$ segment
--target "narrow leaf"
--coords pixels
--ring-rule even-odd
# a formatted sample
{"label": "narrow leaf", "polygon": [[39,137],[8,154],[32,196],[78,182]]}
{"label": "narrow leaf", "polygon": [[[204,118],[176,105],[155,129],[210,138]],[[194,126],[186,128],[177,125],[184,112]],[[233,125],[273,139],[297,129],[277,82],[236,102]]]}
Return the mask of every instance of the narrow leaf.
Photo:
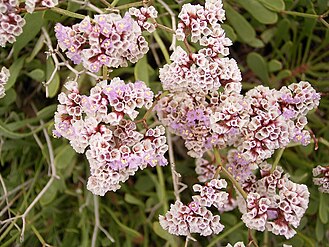
{"label": "narrow leaf", "polygon": [[325,199],[326,195],[322,193],[320,193],[320,197],[319,210],[319,217],[321,221],[323,224],[327,224],[328,222],[328,210],[327,205],[329,204],[327,204]]}
{"label": "narrow leaf", "polygon": [[[59,89],[60,83],[60,78],[58,72],[56,71],[55,75],[50,83],[48,88],[49,92],[49,96],[50,98],[54,97],[57,93]],[[46,79],[49,80],[55,68],[55,66],[51,58],[50,57],[47,61]]]}
{"label": "narrow leaf", "polygon": [[10,76],[5,86],[5,90],[7,90],[11,88],[15,83],[17,79],[24,64],[24,61],[26,56],[23,56],[18,59],[11,65],[9,69],[10,73]]}
{"label": "narrow leaf", "polygon": [[41,28],[43,24],[43,13],[41,12],[35,12],[31,14],[26,14],[24,18],[26,22],[26,23],[23,28],[23,33],[17,38],[15,43],[13,47],[14,51],[14,57],[18,58],[17,57],[19,53],[29,42],[35,38],[41,29]]}

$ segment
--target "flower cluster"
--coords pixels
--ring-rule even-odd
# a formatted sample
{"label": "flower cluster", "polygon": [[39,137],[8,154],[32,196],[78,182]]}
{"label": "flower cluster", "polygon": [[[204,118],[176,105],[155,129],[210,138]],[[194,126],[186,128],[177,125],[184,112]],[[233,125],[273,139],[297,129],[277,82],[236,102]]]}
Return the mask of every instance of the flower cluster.
{"label": "flower cluster", "polygon": [[218,54],[212,55],[211,48],[207,49],[203,49],[194,54],[189,54],[180,47],[177,47],[170,58],[173,62],[170,64],[166,64],[160,71],[159,77],[164,89],[173,92],[179,92],[184,91],[193,94],[207,94],[208,92],[217,91],[221,86],[231,81],[241,81],[241,74],[236,62],[234,59],[224,58],[219,57]]}
{"label": "flower cluster", "polygon": [[0,72],[0,98],[3,98],[5,95],[5,86],[9,78],[10,74],[9,70],[5,67],[2,67],[1,71]]}
{"label": "flower cluster", "polygon": [[[222,58],[229,53],[213,48],[218,46],[203,40],[211,40],[216,28],[221,29],[219,23],[224,20],[224,12],[221,1],[215,1],[207,0],[205,6],[186,4],[179,15],[181,20],[177,32],[177,37],[186,38],[182,34],[191,34],[192,42],[198,42],[205,47],[195,53],[188,53],[178,46],[171,57],[173,63],[165,65],[160,71],[160,80],[165,90],[169,90],[170,94],[159,101],[157,109],[159,119],[175,133],[183,138],[190,156],[200,158],[204,152],[215,146],[223,148],[233,145],[236,149],[235,155],[236,159],[231,165],[232,170],[237,165],[246,172],[244,177],[248,177],[249,165],[258,164],[271,157],[276,149],[286,147],[291,141],[298,142],[304,145],[308,144],[310,140],[310,133],[303,129],[307,123],[306,114],[311,110],[318,106],[320,97],[308,82],[302,81],[277,90],[262,86],[257,87],[249,91],[245,95],[241,95],[241,74],[234,59]],[[226,38],[215,41],[225,47],[229,45]],[[195,33],[202,29],[206,30],[202,35]],[[222,86],[224,87],[220,94],[217,90]],[[225,37],[224,32],[221,37]]]}
{"label": "flower cluster", "polygon": [[228,194],[220,189],[226,188],[227,184],[225,180],[221,179],[214,179],[202,186],[197,184],[193,186],[193,190],[201,195],[196,195],[192,197],[193,201],[186,206],[182,202],[178,201],[171,205],[170,209],[164,216],[160,215],[159,218],[160,225],[171,234],[188,236],[192,233],[197,233],[204,237],[212,234],[217,234],[222,231],[224,227],[220,222],[220,215],[214,215],[206,208],[209,207],[214,206],[219,209],[223,207],[227,201],[228,197]]}
{"label": "flower cluster", "polygon": [[259,167],[255,166],[251,166],[253,165],[248,163],[244,160],[241,160],[242,157],[236,149],[232,149],[228,151],[227,158],[228,163],[227,163],[226,167],[227,169],[232,175],[236,181],[242,184],[248,180],[254,174],[251,172]]}
{"label": "flower cluster", "polygon": [[246,206],[245,210],[242,210],[242,219],[248,228],[263,231],[266,229],[276,235],[284,235],[287,239],[294,236],[296,232],[293,228],[297,228],[308,206],[309,200],[309,192],[307,186],[294,183],[288,179],[288,174],[284,175],[281,167],[278,167],[271,173],[271,166],[265,162],[261,164],[261,179],[257,180],[248,195],[246,201]]}
{"label": "flower cluster", "polygon": [[23,31],[22,27],[25,25],[25,20],[19,15],[18,15],[16,7],[17,7],[19,3],[18,0],[0,0],[0,24],[1,22],[0,29],[0,46],[5,47],[7,42],[11,43],[11,44],[15,42],[16,41],[16,37],[20,35]]}
{"label": "flower cluster", "polygon": [[[129,14],[136,17],[136,20],[138,24],[142,29],[142,30],[146,30],[146,31],[151,33],[155,31],[156,27],[156,23],[154,21],[155,18],[157,18],[158,13],[156,9],[152,6],[148,6],[150,7],[142,7],[138,9],[134,7],[130,8],[129,10]],[[150,20],[151,22],[148,21]]]}
{"label": "flower cluster", "polygon": [[307,122],[306,114],[319,104],[320,95],[314,90],[308,82],[302,81],[298,83],[291,84],[288,88],[284,87],[280,90],[270,89],[267,87],[259,86],[247,92],[244,98],[245,106],[243,110],[250,117],[246,125],[240,128],[243,135],[239,143],[236,147],[242,157],[240,163],[248,162],[249,163],[254,162],[259,163],[266,159],[271,157],[276,149],[286,147],[291,141],[298,142],[304,145],[308,144],[310,140],[310,135],[308,131],[303,130]]}
{"label": "flower cluster", "polygon": [[196,195],[192,197],[193,201],[197,203],[198,205],[208,207],[214,206],[215,207],[219,210],[224,207],[228,200],[228,193],[219,190],[227,187],[227,182],[223,179],[213,179],[208,182],[205,183],[205,186],[201,186],[200,184],[195,184],[193,187],[194,192],[197,192],[201,195]]}
{"label": "flower cluster", "polygon": [[25,7],[28,13],[33,13],[35,9],[36,6],[46,7],[50,8],[56,6],[58,4],[58,0],[26,0],[25,3]]}
{"label": "flower cluster", "polygon": [[178,27],[176,31],[176,35],[178,40],[183,40],[186,38],[186,34],[191,34],[191,42],[199,42],[203,46],[210,46],[213,51],[217,53],[221,54],[225,56],[229,54],[227,47],[228,46],[232,45],[231,40],[225,37],[225,33],[220,24],[225,18],[225,12],[223,8],[222,0],[209,0],[205,2],[205,7],[199,5],[195,5],[187,4],[183,5],[181,12],[178,16],[180,20]]}
{"label": "flower cluster", "polygon": [[66,51],[66,56],[76,64],[82,63],[85,68],[93,72],[98,72],[102,66],[113,67],[115,68],[128,66],[128,61],[135,63],[148,51],[148,44],[142,34],[142,30],[136,21],[127,13],[122,17],[118,14],[113,13],[109,14],[96,15],[92,21],[88,16],[79,23],[74,25],[71,27],[66,27],[58,23],[55,27],[56,36],[59,45],[62,51]]}
{"label": "flower cluster", "polygon": [[181,201],[176,201],[175,204],[171,204],[170,209],[164,216],[160,215],[159,218],[160,225],[171,234],[183,236],[187,236],[193,233],[197,233],[203,236],[207,236],[213,234],[217,234],[223,230],[224,226],[220,222],[220,217],[217,215],[213,215],[210,210],[205,207],[201,207],[194,202],[192,202],[186,206]]}
{"label": "flower cluster", "polygon": [[205,94],[218,90],[220,86],[232,81],[241,81],[241,74],[236,62],[234,59],[230,59],[224,56],[229,55],[229,51],[228,46],[232,45],[231,40],[225,36],[225,33],[220,24],[225,18],[225,13],[221,0],[214,1],[212,0],[207,0],[204,7],[200,5],[195,5],[187,4],[183,5],[182,9],[179,15],[180,22],[176,31],[176,36],[178,40],[185,40],[187,35],[191,35],[191,42],[198,42],[203,48],[196,53],[186,52],[179,46],[171,56],[172,63],[163,67],[160,71],[160,79],[164,89],[173,92],[183,91],[198,94]]}
{"label": "flower cluster", "polygon": [[[182,136],[185,141],[185,145],[189,151],[188,154],[193,157],[201,157],[205,151],[210,149],[221,141],[218,134],[211,132],[209,117],[210,118],[212,104],[211,106],[203,97],[194,96],[194,97],[184,92],[174,94],[170,94],[160,99],[156,107],[159,119],[163,124],[169,127],[171,131],[180,136]],[[213,97],[215,102],[217,96],[214,93]]]}
{"label": "flower cluster", "polygon": [[60,103],[55,114],[55,126],[54,135],[58,137],[62,136],[70,141],[71,146],[79,153],[83,153],[87,148],[86,155],[90,165],[91,175],[88,181],[87,188],[95,194],[99,195],[103,195],[108,191],[114,191],[121,187],[119,183],[125,181],[139,169],[143,169],[147,166],[164,165],[168,164],[163,154],[167,151],[166,139],[164,136],[165,130],[163,126],[159,126],[152,129],[147,129],[144,134],[137,131],[136,124],[132,121],[137,117],[138,113],[136,109],[143,107],[148,109],[152,106],[153,94],[151,90],[141,81],[126,84],[118,78],[114,78],[109,84],[105,81],[100,82],[90,90],[90,96],[80,94],[77,83],[73,81],[68,82],[65,86],[69,93],[61,93],[58,98]]}
{"label": "flower cluster", "polygon": [[313,176],[314,176],[313,180],[314,184],[319,186],[319,191],[323,193],[329,193],[329,166],[318,166],[313,169]]}

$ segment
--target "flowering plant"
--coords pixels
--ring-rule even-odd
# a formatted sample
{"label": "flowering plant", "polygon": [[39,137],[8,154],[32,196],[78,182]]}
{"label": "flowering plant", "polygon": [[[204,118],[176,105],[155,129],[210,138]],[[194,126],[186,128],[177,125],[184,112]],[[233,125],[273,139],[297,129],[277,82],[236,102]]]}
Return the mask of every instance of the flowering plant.
{"label": "flowering plant", "polygon": [[[0,177],[3,193],[0,203],[4,208],[0,213],[0,240],[9,246],[20,234],[20,241],[32,246],[35,240],[29,229],[43,245],[101,246],[116,242],[123,246],[122,236],[127,237],[127,243],[150,245],[164,240],[172,246],[201,244],[235,246],[301,246],[305,243],[315,246],[328,242],[327,230],[329,215],[327,206],[329,187],[329,166],[325,165],[327,157],[319,154],[329,147],[326,134],[326,87],[328,76],[323,70],[328,62],[328,11],[323,11],[323,4],[319,4],[320,15],[298,12],[304,7],[315,13],[310,5],[280,0],[275,2],[264,0],[242,1],[206,0],[201,4],[157,0],[126,3],[122,0],[108,1],[0,0],[0,44],[3,48],[0,75],[0,112],[5,118],[0,123],[0,151],[4,154],[1,159],[6,171]],[[56,220],[72,217],[64,232],[54,234],[53,239],[33,222],[38,216],[35,209],[42,207],[41,215],[46,219],[50,218],[49,207],[62,204],[70,208],[70,212],[54,212]],[[90,232],[90,198],[93,198],[93,228]],[[70,235],[80,229],[84,240]],[[286,26],[294,33],[292,40],[302,44],[294,46]],[[42,172],[42,164],[47,164],[49,178]],[[297,18],[306,18],[304,25],[298,26]],[[307,221],[313,218],[317,218],[315,227]],[[309,229],[315,228],[316,237],[310,236]],[[39,176],[44,183],[34,188]],[[35,175],[33,180],[25,180],[31,173]],[[26,182],[13,188],[18,180]],[[29,195],[34,192],[36,196],[31,201]],[[19,172],[14,171],[22,167],[28,168]],[[20,140],[16,147],[12,139]],[[9,114],[11,109],[21,113]],[[118,216],[119,210],[128,214]],[[72,202],[72,195],[79,204]]]}

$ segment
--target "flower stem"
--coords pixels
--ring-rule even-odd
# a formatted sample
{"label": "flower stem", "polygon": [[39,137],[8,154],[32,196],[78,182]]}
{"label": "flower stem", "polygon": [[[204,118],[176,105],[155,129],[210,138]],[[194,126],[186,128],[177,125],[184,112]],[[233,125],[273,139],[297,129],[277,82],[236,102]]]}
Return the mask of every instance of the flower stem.
{"label": "flower stem", "polygon": [[286,148],[281,148],[276,156],[274,163],[272,164],[271,173],[275,170],[280,160],[285,149]]}
{"label": "flower stem", "polygon": [[158,31],[154,31],[153,34],[153,35],[161,50],[166,61],[166,63],[170,64],[171,63],[170,58],[170,56],[165,45],[157,32]]}
{"label": "flower stem", "polygon": [[263,243],[263,247],[268,247],[269,243],[269,234],[268,230],[265,230],[264,233]]}
{"label": "flower stem", "polygon": [[172,29],[168,27],[156,22],[155,24],[157,28],[158,26],[159,28],[164,30],[173,34],[175,34],[175,31]]}
{"label": "flower stem", "polygon": [[[214,149],[214,153],[216,162],[218,166],[219,166],[217,170],[223,174],[231,181],[234,186],[240,193],[245,200],[247,198],[247,194],[243,189],[241,186],[234,178],[230,173],[222,164],[218,150],[215,147]],[[217,171],[216,172],[217,174]],[[216,174],[215,175],[216,177]]]}
{"label": "flower stem", "polygon": [[137,1],[139,2],[135,2],[122,5],[116,7],[114,8],[120,10],[127,9],[133,7],[137,7],[142,6],[144,5],[144,1]]}
{"label": "flower stem", "polygon": [[297,12],[293,11],[283,10],[281,11],[280,12],[280,13],[285,14],[296,16],[298,16],[308,18],[318,19],[320,16],[318,15],[306,13]]}
{"label": "flower stem", "polygon": [[111,7],[115,7],[116,5],[119,1],[120,0],[115,0],[111,3]]}
{"label": "flower stem", "polygon": [[101,0],[99,1],[105,5],[110,8],[113,7],[113,5],[112,7],[113,1],[111,5],[108,1],[107,3],[107,0]]}
{"label": "flower stem", "polygon": [[103,80],[107,80],[108,78],[108,70],[107,66],[104,65],[102,68],[103,78]]}
{"label": "flower stem", "polygon": [[86,16],[76,13],[70,11],[55,7],[51,7],[53,8],[49,9],[57,13],[67,16],[79,19],[84,19],[85,17]]}

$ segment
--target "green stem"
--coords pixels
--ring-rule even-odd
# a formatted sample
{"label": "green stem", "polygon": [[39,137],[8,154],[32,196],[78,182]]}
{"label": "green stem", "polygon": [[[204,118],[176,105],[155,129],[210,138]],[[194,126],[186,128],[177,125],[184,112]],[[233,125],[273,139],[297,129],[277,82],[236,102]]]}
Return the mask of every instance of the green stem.
{"label": "green stem", "polygon": [[115,7],[116,5],[119,1],[120,0],[115,0],[111,3],[111,7]]}
{"label": "green stem", "polygon": [[226,169],[227,168],[222,167],[222,170],[221,171],[233,184],[243,197],[245,199],[247,199],[247,194],[240,185],[234,178]]}
{"label": "green stem", "polygon": [[281,148],[276,156],[274,163],[272,164],[271,173],[275,170],[280,160],[285,149],[286,148]]}
{"label": "green stem", "polygon": [[154,102],[152,106],[148,109],[143,118],[143,120],[147,121],[146,120],[150,117],[149,116],[152,112],[154,108],[158,102],[162,97],[164,97],[169,94],[169,91],[164,91]]}
{"label": "green stem", "polygon": [[116,7],[114,8],[120,10],[127,9],[133,7],[137,7],[145,5],[144,4],[144,3],[143,1],[139,1],[139,2],[130,3],[122,5]]}
{"label": "green stem", "polygon": [[216,245],[219,241],[223,240],[224,238],[228,236],[242,226],[243,226],[244,223],[242,221],[237,224],[233,226],[226,231],[222,234],[217,236],[218,237],[213,238],[213,239],[207,246],[207,247],[211,247]]}
{"label": "green stem", "polygon": [[164,213],[168,211],[168,206],[166,192],[165,182],[163,172],[161,167],[157,165],[156,168],[158,176],[159,184],[160,188],[159,189],[160,197],[159,199],[162,203],[163,207],[163,211]]}
{"label": "green stem", "polygon": [[110,5],[109,1],[108,3],[107,0],[101,0],[99,1],[105,5],[110,8],[113,7],[111,3]]}
{"label": "green stem", "polygon": [[263,247],[268,247],[269,243],[269,234],[268,230],[265,230],[264,233],[263,243]]}
{"label": "green stem", "polygon": [[320,21],[328,28],[329,28],[329,23],[325,20],[323,18],[319,18]]}
{"label": "green stem", "polygon": [[156,22],[155,24],[157,28],[158,26],[159,28],[164,30],[173,34],[175,34],[175,31],[172,29],[168,27],[163,25]]}
{"label": "green stem", "polygon": [[49,9],[57,13],[67,16],[79,19],[84,19],[86,16],[79,14],[66,10],[59,8],[55,7],[51,7],[53,8]]}
{"label": "green stem", "polygon": [[166,63],[170,64],[171,63],[169,54],[167,50],[165,45],[157,32],[158,31],[154,31],[153,34],[153,35],[161,50],[163,54],[166,61]]}
{"label": "green stem", "polygon": [[247,247],[251,246],[251,244],[255,246],[255,247],[259,247],[257,243],[257,240],[255,236],[254,235],[254,231],[250,229],[248,229],[248,238],[249,242],[247,246],[249,246]]}
{"label": "green stem", "polygon": [[103,80],[107,80],[108,78],[108,67],[104,65],[102,68],[103,78]]}
{"label": "green stem", "polygon": [[218,150],[215,148],[214,147],[214,151],[215,159],[217,164],[220,168],[217,169],[223,174],[232,182],[234,186],[240,193],[243,197],[245,199],[247,198],[247,194],[243,189],[241,186],[234,178],[230,173],[230,172],[226,170],[226,169],[222,164]]}
{"label": "green stem", "polygon": [[296,16],[298,16],[308,18],[319,19],[321,16],[313,14],[305,13],[297,12],[293,11],[289,11],[284,10],[280,11],[280,13],[285,14]]}
{"label": "green stem", "polygon": [[329,142],[325,139],[321,137],[318,139],[319,143],[321,143],[328,147],[329,149]]}
{"label": "green stem", "polygon": [[221,171],[223,165],[222,162],[219,152],[215,147],[214,149],[214,153],[215,159],[218,165],[218,168],[217,168],[215,173],[214,176],[215,179],[218,178],[219,174]]}

